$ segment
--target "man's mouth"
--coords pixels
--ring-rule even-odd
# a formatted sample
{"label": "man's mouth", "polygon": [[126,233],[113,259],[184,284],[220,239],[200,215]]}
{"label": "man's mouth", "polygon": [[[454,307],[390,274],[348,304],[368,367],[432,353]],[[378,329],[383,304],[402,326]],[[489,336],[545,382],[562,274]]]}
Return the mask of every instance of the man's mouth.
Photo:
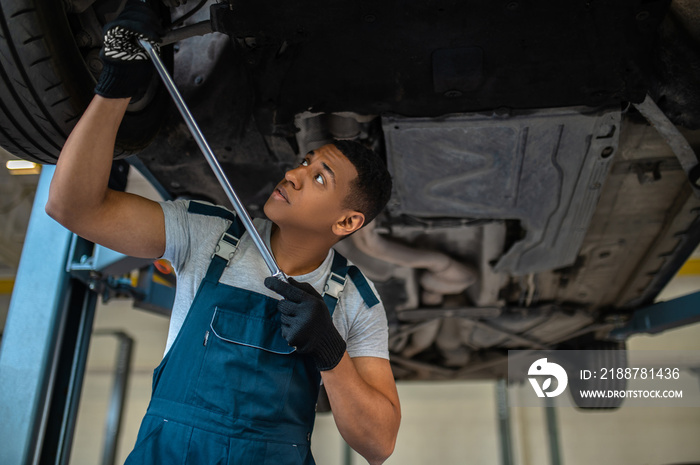
{"label": "man's mouth", "polygon": [[288,203],[289,203],[289,201],[288,196],[286,190],[282,187],[280,186],[276,188],[275,193],[276,193],[280,196]]}

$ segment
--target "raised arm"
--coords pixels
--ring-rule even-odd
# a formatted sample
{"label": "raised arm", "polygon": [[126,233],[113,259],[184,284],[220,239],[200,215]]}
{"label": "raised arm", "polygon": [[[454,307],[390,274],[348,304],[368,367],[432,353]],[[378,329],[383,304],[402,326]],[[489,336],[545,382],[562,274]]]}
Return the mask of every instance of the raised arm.
{"label": "raised arm", "polygon": [[96,95],[67,140],[60,154],[52,181],[46,211],[49,215],[68,229],[89,240],[128,255],[147,258],[156,258],[163,254],[165,247],[165,230],[162,210],[156,202],[131,194],[111,190],[107,186],[112,163],[117,130],[128,105],[129,98],[111,99]]}
{"label": "raised arm", "polygon": [[101,54],[103,69],[95,89],[96,95],[67,140],[59,156],[45,211],[64,226],[84,238],[128,255],[146,258],[156,258],[163,254],[165,247],[164,217],[161,208],[157,203],[141,197],[108,189],[108,184],[117,132],[131,97],[141,95],[153,75],[154,69],[146,54],[136,42],[137,38],[146,38],[156,45],[162,33],[158,17],[147,5],[137,0],[129,0],[117,19],[108,25]]}

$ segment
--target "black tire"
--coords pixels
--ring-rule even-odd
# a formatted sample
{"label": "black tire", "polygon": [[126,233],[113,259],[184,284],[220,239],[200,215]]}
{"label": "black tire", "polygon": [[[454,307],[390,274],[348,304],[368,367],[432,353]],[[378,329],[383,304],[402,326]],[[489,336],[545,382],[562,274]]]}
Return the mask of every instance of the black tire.
{"label": "black tire", "polygon": [[[96,79],[90,71],[71,29],[71,16],[64,11],[62,1],[50,0],[0,0],[0,146],[18,157],[44,164],[54,164],[67,137],[92,98]],[[141,150],[152,140],[160,126],[168,101],[166,93],[156,82],[157,88],[149,94],[150,101],[137,111],[128,111],[120,130],[115,153],[118,157]]]}
{"label": "black tire", "polygon": [[[589,380],[584,383],[575,377],[570,377],[569,391],[575,405],[581,410],[611,410],[619,408],[623,404],[624,398],[584,398],[579,394],[582,389],[612,390],[621,391],[627,388],[627,380],[614,378]],[[588,357],[583,368],[598,371],[603,367],[627,368],[628,364],[625,347],[625,343],[608,342],[600,341],[586,347]]]}

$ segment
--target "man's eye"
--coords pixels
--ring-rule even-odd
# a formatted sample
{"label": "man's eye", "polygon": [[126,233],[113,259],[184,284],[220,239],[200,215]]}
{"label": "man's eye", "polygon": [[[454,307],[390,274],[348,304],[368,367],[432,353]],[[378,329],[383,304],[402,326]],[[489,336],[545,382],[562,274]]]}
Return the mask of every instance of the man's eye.
{"label": "man's eye", "polygon": [[305,159],[301,161],[300,165],[303,166],[308,166],[308,161]]}
{"label": "man's eye", "polygon": [[315,176],[314,179],[321,184],[325,184],[324,179],[322,176],[322,175],[319,174]]}

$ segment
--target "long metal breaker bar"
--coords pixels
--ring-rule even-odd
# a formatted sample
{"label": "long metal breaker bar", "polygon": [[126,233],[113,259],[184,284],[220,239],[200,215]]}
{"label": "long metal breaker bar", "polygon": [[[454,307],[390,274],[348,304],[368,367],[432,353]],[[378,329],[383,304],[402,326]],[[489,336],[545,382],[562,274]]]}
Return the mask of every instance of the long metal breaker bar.
{"label": "long metal breaker bar", "polygon": [[242,204],[230,183],[209,145],[200,130],[195,120],[159,56],[148,41],[139,38],[139,42],[151,59],[155,66],[157,71],[184,119],[197,144],[208,162],[239,217],[253,240],[255,245],[260,252],[272,276],[282,279],[286,281],[286,277],[277,264],[274,258],[256,229],[248,213]]}

